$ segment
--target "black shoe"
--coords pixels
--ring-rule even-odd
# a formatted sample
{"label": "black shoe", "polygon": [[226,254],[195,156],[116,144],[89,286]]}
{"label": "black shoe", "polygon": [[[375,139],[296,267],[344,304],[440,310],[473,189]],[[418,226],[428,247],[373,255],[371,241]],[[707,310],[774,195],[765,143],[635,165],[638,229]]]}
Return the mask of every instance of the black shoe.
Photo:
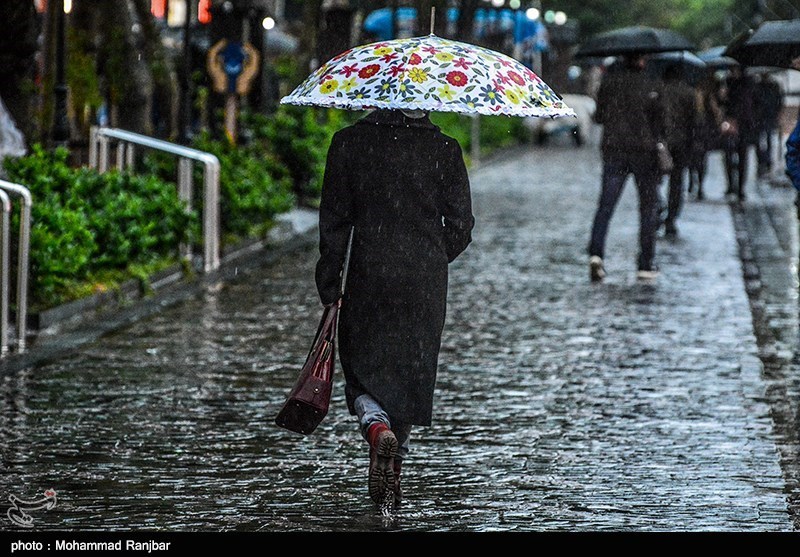
{"label": "black shoe", "polygon": [[665,237],[668,238],[673,239],[677,238],[678,234],[678,230],[676,226],[670,223],[665,225]]}

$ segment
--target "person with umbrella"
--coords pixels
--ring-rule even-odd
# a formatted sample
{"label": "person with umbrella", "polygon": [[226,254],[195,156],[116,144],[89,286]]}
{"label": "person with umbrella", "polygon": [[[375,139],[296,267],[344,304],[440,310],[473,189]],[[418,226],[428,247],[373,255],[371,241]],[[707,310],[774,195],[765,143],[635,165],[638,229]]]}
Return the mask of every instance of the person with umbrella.
{"label": "person with umbrella", "polygon": [[589,247],[591,281],[602,281],[606,274],[604,264],[605,242],[611,218],[628,176],[633,174],[639,197],[639,248],[637,278],[648,281],[656,278],[658,271],[655,261],[655,244],[659,213],[658,190],[661,174],[658,155],[658,144],[665,142],[665,106],[661,85],[644,72],[646,56],[631,52],[623,57],[623,68],[605,75],[598,92],[595,120],[604,127],[601,145],[603,161],[601,192],[593,222]]}
{"label": "person with umbrella", "polygon": [[[470,245],[475,221],[471,207],[470,183],[459,142],[443,134],[429,119],[429,111],[528,116],[575,116],[572,110],[532,71],[508,56],[479,47],[430,36],[379,42],[354,48],[329,60],[281,102],[371,111],[365,117],[334,135],[328,154],[321,195],[319,256],[315,277],[320,299],[324,305],[340,303],[339,354],[345,378],[345,396],[349,412],[357,417],[360,431],[369,446],[368,493],[381,512],[389,512],[401,502],[400,473],[408,453],[411,427],[431,425],[440,342],[445,320],[449,265]],[[339,299],[337,287],[351,230],[353,239],[345,295]]]}
{"label": "person with umbrella", "polygon": [[684,193],[684,172],[689,166],[692,146],[694,141],[694,129],[698,112],[696,105],[696,99],[695,90],[685,82],[682,68],[677,63],[666,68],[664,75],[664,95],[666,110],[666,139],[668,149],[673,159],[673,167],[669,173],[668,194],[668,209],[665,223],[665,234],[669,237],[678,236],[677,220],[682,208]]}
{"label": "person with umbrella", "polygon": [[754,95],[755,91],[755,84],[752,78],[739,66],[732,66],[727,84],[724,105],[726,120],[723,124],[723,130],[726,135],[725,160],[726,175],[728,183],[727,196],[741,203],[746,199],[745,187],[748,171],[748,159],[749,147],[756,144],[758,130],[755,112],[756,106]]}
{"label": "person with umbrella", "polygon": [[381,507],[400,502],[399,473],[406,454],[412,425],[430,426],[438,356],[445,317],[449,265],[470,243],[474,224],[468,176],[459,142],[441,133],[425,112],[376,110],[355,124],[336,133],[328,153],[320,209],[320,256],[316,269],[316,282],[322,304],[337,303],[337,286],[350,228],[355,227],[348,283],[340,315],[340,357],[346,381],[345,393],[349,411],[358,417],[361,431],[370,448],[368,491],[375,503]]}

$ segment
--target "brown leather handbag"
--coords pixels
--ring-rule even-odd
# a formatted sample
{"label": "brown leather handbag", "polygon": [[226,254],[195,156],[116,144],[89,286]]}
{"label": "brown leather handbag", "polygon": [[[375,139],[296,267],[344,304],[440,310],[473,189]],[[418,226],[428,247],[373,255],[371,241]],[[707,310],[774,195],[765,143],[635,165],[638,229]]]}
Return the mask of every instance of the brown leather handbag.
{"label": "brown leather handbag", "polygon": [[299,376],[286,401],[275,419],[276,425],[294,432],[306,435],[312,433],[328,413],[332,389],[332,380],[335,367],[336,351],[336,338],[338,315],[344,291],[352,244],[353,230],[351,229],[350,237],[343,267],[340,285],[340,298],[336,303],[325,306],[315,338]]}

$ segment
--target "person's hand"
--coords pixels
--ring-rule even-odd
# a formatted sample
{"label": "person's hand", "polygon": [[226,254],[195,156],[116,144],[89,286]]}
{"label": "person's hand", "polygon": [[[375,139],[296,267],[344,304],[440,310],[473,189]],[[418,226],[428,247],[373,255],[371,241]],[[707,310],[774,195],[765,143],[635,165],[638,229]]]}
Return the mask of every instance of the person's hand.
{"label": "person's hand", "polygon": [[720,130],[723,135],[729,136],[737,134],[737,128],[735,120],[724,120],[720,126]]}

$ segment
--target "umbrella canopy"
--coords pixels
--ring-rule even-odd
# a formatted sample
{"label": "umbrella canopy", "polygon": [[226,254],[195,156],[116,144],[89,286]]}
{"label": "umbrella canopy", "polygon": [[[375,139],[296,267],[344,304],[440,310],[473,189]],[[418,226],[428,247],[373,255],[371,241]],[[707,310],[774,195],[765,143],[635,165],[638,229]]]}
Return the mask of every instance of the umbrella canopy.
{"label": "umbrella canopy", "polygon": [[695,50],[695,46],[683,36],[671,30],[640,26],[630,26],[595,35],[583,43],[575,55],[579,57],[596,56],[613,56],[635,54],[644,54],[673,51]]}
{"label": "umbrella canopy", "polygon": [[716,46],[700,52],[697,55],[700,59],[706,63],[707,67],[714,69],[723,69],[739,65],[739,62],[733,58],[725,55],[726,47],[728,46],[722,45],[720,46]]}
{"label": "umbrella canopy", "polygon": [[707,66],[705,62],[697,55],[689,51],[672,51],[653,54],[648,57],[646,68],[651,74],[663,79],[666,73],[669,68],[678,67],[682,73],[682,78],[689,83],[697,83],[703,76]]}
{"label": "umbrella canopy", "polygon": [[575,116],[574,112],[532,71],[518,61],[503,54],[480,47],[429,35],[374,43],[357,47],[340,54],[315,71],[289,95],[282,99],[280,103],[362,110],[373,108],[386,109],[410,109],[471,114],[547,117]]}
{"label": "umbrella canopy", "polygon": [[726,50],[725,54],[737,60],[742,64],[748,66],[767,66],[787,68],[792,68],[791,62],[800,55],[800,19],[792,20],[770,21],[764,23],[753,32],[739,37],[732,42]]}

